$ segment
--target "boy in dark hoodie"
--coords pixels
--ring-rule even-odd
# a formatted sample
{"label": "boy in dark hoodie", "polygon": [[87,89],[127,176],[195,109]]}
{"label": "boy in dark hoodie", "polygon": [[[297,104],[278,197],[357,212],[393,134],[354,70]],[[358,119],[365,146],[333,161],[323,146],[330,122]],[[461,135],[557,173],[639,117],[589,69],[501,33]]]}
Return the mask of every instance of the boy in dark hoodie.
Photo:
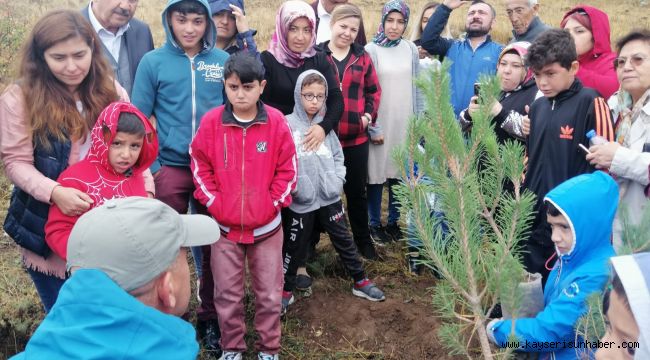
{"label": "boy in dark hoodie", "polygon": [[302,143],[309,127],[322,121],[326,110],[325,101],[328,95],[326,78],[316,70],[308,70],[299,75],[294,92],[294,112],[286,116],[292,131],[298,159],[298,178],[296,189],[292,192],[293,202],[288,208],[283,210],[284,245],[283,246],[285,283],[282,299],[282,308],[283,314],[294,299],[292,292],[295,286],[295,280],[299,259],[305,254],[315,222],[318,221],[328,234],[334,247],[355,283],[352,289],[354,295],[373,301],[383,301],[385,297],[382,291],[373,284],[366,276],[358,254],[357,248],[347,227],[340,195],[342,191],[346,172],[341,144],[333,129],[326,137],[324,141],[316,151],[307,151]]}
{"label": "boy in dark hoodie", "polygon": [[[190,202],[199,214],[206,212],[191,196],[195,189],[190,168],[189,145],[196,133],[202,117],[208,110],[223,104],[223,66],[228,57],[227,53],[215,47],[217,30],[210,17],[210,8],[207,0],[169,0],[162,14],[162,21],[166,34],[166,43],[161,47],[146,54],[142,59],[137,70],[131,100],[144,114],[155,122],[161,145],[158,157],[151,167],[156,187],[156,197],[182,214],[187,213]],[[213,307],[213,286],[209,263],[209,246],[193,250],[204,256],[195,256],[200,283],[199,289],[200,305],[197,311],[197,329],[205,349],[218,356],[220,352],[218,341],[219,335],[216,311]]]}
{"label": "boy in dark hoodie", "polygon": [[[154,129],[144,115],[130,103],[122,102],[115,102],[110,104],[102,111],[91,132],[89,152],[85,159],[67,168],[56,180],[61,186],[75,188],[88,194],[93,201],[89,210],[102,204],[107,200],[132,196],[148,197],[143,174],[156,159],[158,148],[158,140]],[[70,232],[81,215],[65,216],[56,205],[52,203],[45,228],[46,241],[52,250],[63,259],[67,260],[67,245]]]}
{"label": "boy in dark hoodie", "polygon": [[537,195],[536,213],[529,238],[523,246],[525,268],[531,273],[540,272],[545,283],[550,268],[548,262],[553,254],[553,244],[551,240],[551,230],[546,220],[546,206],[541,199],[551,189],[566,180],[581,174],[595,171],[585,158],[585,154],[578,145],[590,146],[586,133],[593,128],[600,135],[611,141],[614,135],[610,118],[610,112],[606,102],[595,90],[583,87],[582,83],[575,77],[579,67],[574,41],[568,32],[557,29],[551,29],[542,34],[529,47],[526,62],[535,75],[535,80],[544,97],[536,100],[529,108],[530,127],[527,145],[528,160],[526,176],[523,187]]}
{"label": "boy in dark hoodie", "polygon": [[217,40],[216,47],[225,51],[231,55],[241,51],[246,51],[255,56],[259,59],[259,54],[254,37],[258,31],[249,28],[248,22],[245,13],[243,0],[209,0],[212,19],[217,29]]}

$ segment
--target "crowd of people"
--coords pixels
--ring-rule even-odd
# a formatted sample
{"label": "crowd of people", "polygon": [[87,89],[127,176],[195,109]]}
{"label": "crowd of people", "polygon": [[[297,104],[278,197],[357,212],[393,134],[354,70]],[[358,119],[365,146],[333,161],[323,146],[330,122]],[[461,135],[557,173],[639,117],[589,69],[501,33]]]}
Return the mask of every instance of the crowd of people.
{"label": "crowd of people", "polygon": [[[326,232],[350,277],[352,295],[371,301],[383,301],[387,295],[367,276],[362,259],[379,261],[376,247],[404,239],[403,218],[393,187],[403,180],[391,153],[405,141],[409,117],[423,115],[425,101],[414,80],[449,59],[450,105],[464,133],[472,130],[472,116],[480,108],[476,84],[481,75],[498,75],[502,91],[490,109],[498,142],[517,141],[525,146],[527,158],[524,188],[538,196],[530,236],[521,240],[525,270],[543,275],[545,308],[534,317],[516,319],[494,318],[485,329],[496,347],[503,347],[511,335],[524,342],[564,342],[562,347],[518,348],[520,352],[543,351],[540,358],[573,359],[578,341],[574,324],[586,312],[588,296],[614,286],[603,295],[608,326],[604,341],[638,346],[599,348],[598,359],[650,359],[649,254],[615,256],[626,242],[625,224],[640,224],[650,196],[650,29],[628,32],[611,49],[609,16],[602,10],[581,4],[564,14],[558,30],[541,22],[538,0],[505,0],[505,11],[512,26],[512,40],[504,46],[490,37],[498,9],[486,1],[445,0],[425,4],[414,21],[406,1],[390,0],[383,5],[379,28],[367,42],[361,9],[345,0],[285,1],[278,8],[274,32],[267,50],[260,52],[242,0],[169,0],[161,16],[166,42],[155,50],[149,25],[133,18],[138,0],[93,0],[82,10],[54,10],[37,21],[24,45],[18,74],[0,96],[0,158],[14,187],[3,230],[19,245],[23,263],[48,314],[18,358],[62,358],[115,357],[196,358],[200,346],[215,359],[240,360],[246,351],[244,293],[248,273],[254,299],[258,360],[279,359],[282,315],[289,311],[296,290],[311,291],[312,279],[305,267],[322,232]],[[190,290],[187,248],[193,256],[199,296],[196,329],[180,317],[187,315]],[[451,12],[467,7],[463,36],[453,38],[447,23]],[[419,275],[420,239],[408,238],[409,271]],[[382,197],[387,187],[387,220],[382,222]],[[431,213],[445,224],[443,210],[435,208]],[[410,41],[406,30],[412,21]]]}

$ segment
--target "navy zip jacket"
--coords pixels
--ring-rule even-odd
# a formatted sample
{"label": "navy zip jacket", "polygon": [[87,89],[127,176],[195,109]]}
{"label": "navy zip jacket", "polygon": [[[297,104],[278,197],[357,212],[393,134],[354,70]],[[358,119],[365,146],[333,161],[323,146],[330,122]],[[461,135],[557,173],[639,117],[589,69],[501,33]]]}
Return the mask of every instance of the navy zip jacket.
{"label": "navy zip jacket", "polygon": [[443,4],[436,8],[421,37],[421,46],[432,55],[443,55],[453,62],[449,70],[451,78],[451,101],[457,118],[460,111],[468,106],[473,93],[473,84],[478,81],[480,74],[495,74],[499,55],[503,49],[503,45],[493,42],[488,34],[486,41],[473,50],[469,38],[458,40],[447,39],[440,36],[448,20],[452,10]]}

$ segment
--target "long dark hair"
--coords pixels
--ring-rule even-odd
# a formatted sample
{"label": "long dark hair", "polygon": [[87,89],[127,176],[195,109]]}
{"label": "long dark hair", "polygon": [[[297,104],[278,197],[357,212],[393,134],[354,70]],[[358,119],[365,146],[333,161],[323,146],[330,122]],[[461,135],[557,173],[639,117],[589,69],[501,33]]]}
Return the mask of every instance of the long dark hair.
{"label": "long dark hair", "polygon": [[[19,83],[24,95],[26,119],[29,123],[33,138],[46,147],[50,146],[48,134],[61,141],[67,138],[77,139],[83,137],[92,127],[103,108],[118,98],[113,78],[113,72],[104,58],[97,35],[89,23],[78,11],[66,10],[56,10],[46,14],[37,22],[23,47],[21,65],[19,71]],[[56,44],[79,37],[91,48],[91,65],[87,75],[78,87],[78,96],[83,105],[83,114],[77,110],[74,94],[60,81],[52,73],[45,60],[44,52]]]}

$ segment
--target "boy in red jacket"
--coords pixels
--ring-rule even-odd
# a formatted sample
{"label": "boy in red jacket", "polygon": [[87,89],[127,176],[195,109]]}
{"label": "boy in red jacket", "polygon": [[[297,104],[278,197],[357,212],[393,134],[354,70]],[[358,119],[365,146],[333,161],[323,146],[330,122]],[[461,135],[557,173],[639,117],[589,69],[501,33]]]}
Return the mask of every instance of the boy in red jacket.
{"label": "boy in red jacket", "polygon": [[218,314],[224,358],[241,359],[242,353],[246,351],[244,308],[245,264],[247,260],[256,302],[255,328],[259,335],[258,358],[275,360],[280,349],[280,316],[283,279],[282,266],[282,253],[283,235],[281,225],[280,209],[291,204],[291,194],[296,182],[296,153],[289,125],[280,111],[263,104],[259,99],[265,87],[264,70],[257,60],[248,54],[243,53],[230,56],[224,67],[225,90],[227,97],[227,103],[206,113],[190,148],[191,166],[196,187],[195,197],[220,224],[222,234],[227,239],[212,245],[210,261],[215,285],[214,303]]}
{"label": "boy in red jacket", "polygon": [[[88,153],[84,160],[78,162],[66,169],[57,180],[60,186],[75,188],[84,192],[92,199],[89,210],[102,204],[107,200],[132,196],[153,197],[145,188],[145,179],[142,173],[148,169],[157,157],[158,149],[158,140],[154,129],[146,117],[132,104],[125,102],[115,102],[110,104],[102,111],[91,132],[90,136]],[[81,213],[71,216],[65,215],[54,203],[50,208],[45,230],[46,241],[53,252],[65,260],[67,255],[67,244],[70,233]]]}

